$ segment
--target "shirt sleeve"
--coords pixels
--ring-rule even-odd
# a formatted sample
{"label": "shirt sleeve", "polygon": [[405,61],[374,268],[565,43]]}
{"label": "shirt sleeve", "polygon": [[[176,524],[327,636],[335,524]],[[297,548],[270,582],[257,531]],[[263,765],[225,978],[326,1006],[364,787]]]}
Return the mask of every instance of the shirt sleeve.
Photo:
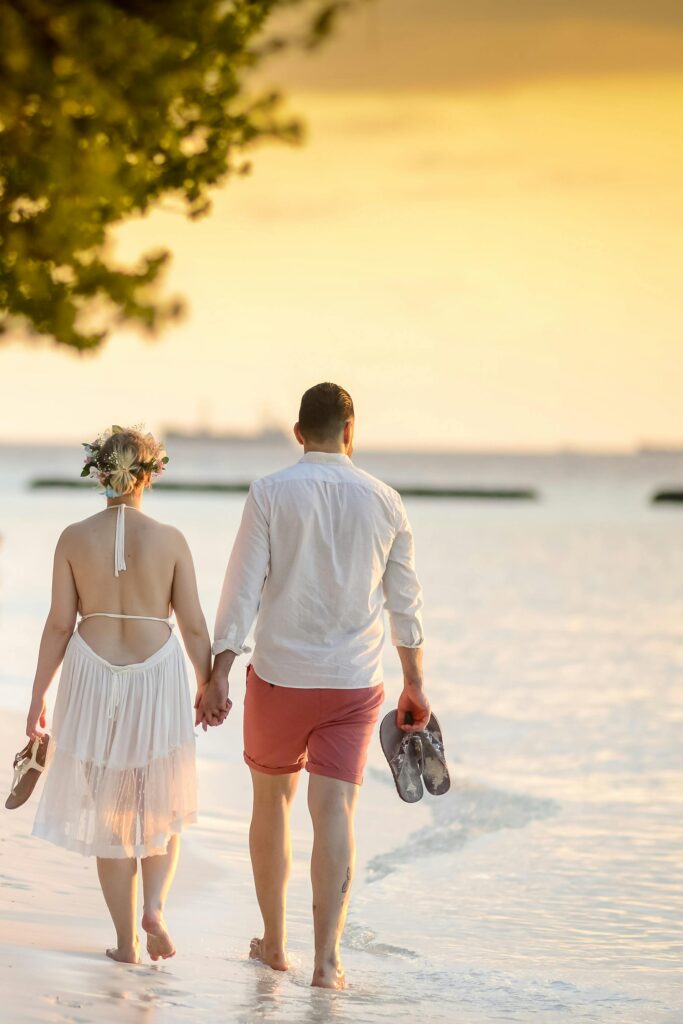
{"label": "shirt sleeve", "polygon": [[396,647],[417,648],[423,644],[424,638],[421,609],[423,605],[422,590],[415,569],[414,544],[412,532],[403,504],[399,498],[398,527],[389,555],[383,579],[385,606],[389,614],[392,643]]}
{"label": "shirt sleeve", "polygon": [[230,650],[238,655],[251,652],[245,642],[258,610],[262,589],[269,570],[270,560],[270,545],[268,521],[255,496],[253,484],[249,491],[225,575],[216,618],[212,651],[214,655]]}

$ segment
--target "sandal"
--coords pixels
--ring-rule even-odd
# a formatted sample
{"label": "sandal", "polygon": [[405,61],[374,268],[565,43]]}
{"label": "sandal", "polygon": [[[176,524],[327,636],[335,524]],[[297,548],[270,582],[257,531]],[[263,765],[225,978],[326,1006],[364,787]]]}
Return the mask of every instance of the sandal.
{"label": "sandal", "polygon": [[396,711],[391,711],[384,718],[380,727],[380,740],[383,751],[391,769],[398,794],[405,802],[413,803],[419,801],[423,795],[422,775],[423,767],[423,758],[422,733],[406,733],[399,729],[396,723]]}
{"label": "sandal", "polygon": [[28,800],[45,768],[46,758],[49,742],[49,735],[46,734],[35,740],[30,740],[25,747],[14,757],[14,773],[11,790],[5,804],[6,809],[15,809],[21,806]]}
{"label": "sandal", "polygon": [[427,790],[431,795],[437,796],[445,794],[450,788],[450,778],[446,759],[442,732],[436,716],[432,714],[429,722],[423,731],[417,734],[421,737],[424,762],[423,773],[424,784]]}

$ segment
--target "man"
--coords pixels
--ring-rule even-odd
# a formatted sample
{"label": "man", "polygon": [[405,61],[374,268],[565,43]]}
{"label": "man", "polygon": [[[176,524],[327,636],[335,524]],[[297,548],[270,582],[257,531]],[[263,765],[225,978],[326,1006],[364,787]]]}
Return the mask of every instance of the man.
{"label": "man", "polygon": [[226,574],[216,620],[213,674],[198,704],[197,719],[204,726],[221,724],[229,710],[229,674],[236,655],[249,652],[244,640],[257,616],[253,657],[248,669],[244,716],[244,756],[253,780],[253,813],[250,831],[250,849],[256,892],[264,923],[263,937],[251,941],[251,955],[276,970],[286,970],[286,891],[291,859],[289,813],[302,766],[309,770],[308,801],[314,832],[311,868],[315,946],[313,986],[341,989],[346,985],[339,953],[355,859],[353,817],[370,741],[383,699],[381,656],[384,632],[383,608],[389,611],[392,637],[403,668],[404,687],[398,703],[397,724],[406,731],[423,730],[430,718],[429,704],[423,690],[422,657],[421,591],[415,572],[412,534],[400,496],[391,488],[353,465],[354,409],[350,395],[336,384],[322,383],[305,392],[294,432],[305,453],[297,464],[252,483]]}

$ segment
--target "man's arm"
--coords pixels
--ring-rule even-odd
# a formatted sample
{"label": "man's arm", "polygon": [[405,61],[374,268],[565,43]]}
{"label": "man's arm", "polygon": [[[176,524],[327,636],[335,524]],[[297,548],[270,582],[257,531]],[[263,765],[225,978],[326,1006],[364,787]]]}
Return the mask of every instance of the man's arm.
{"label": "man's arm", "polygon": [[[431,715],[430,704],[424,692],[422,662],[423,664],[423,647],[409,648],[398,647],[397,651],[402,665],[404,679],[402,692],[398,702],[397,717],[397,726],[405,732],[414,732],[423,730],[428,723]],[[411,722],[405,721],[409,713],[411,717]]]}
{"label": "man's arm", "polygon": [[[385,606],[389,614],[392,642],[397,649],[403,671],[403,690],[398,703],[397,726],[408,733],[425,729],[430,717],[430,704],[424,692],[423,665],[422,590],[415,570],[414,547],[412,531],[401,501],[398,511],[398,527],[389,556],[383,579]],[[412,721],[406,720],[409,714]]]}
{"label": "man's arm", "polygon": [[196,719],[206,730],[206,725],[220,725],[230,710],[229,692],[229,673],[236,656],[250,651],[245,642],[257,613],[261,594],[270,564],[270,546],[268,522],[251,486],[225,576],[217,613],[212,650],[215,656],[211,677],[198,705]]}

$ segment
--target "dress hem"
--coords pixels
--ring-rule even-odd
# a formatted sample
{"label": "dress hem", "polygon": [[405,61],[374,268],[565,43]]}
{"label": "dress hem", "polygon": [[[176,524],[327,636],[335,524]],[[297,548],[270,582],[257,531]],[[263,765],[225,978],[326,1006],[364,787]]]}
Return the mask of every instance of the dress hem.
{"label": "dress hem", "polygon": [[164,833],[158,834],[150,842],[129,847],[121,846],[96,848],[91,844],[65,836],[58,828],[49,828],[37,823],[33,827],[31,835],[49,842],[61,848],[78,853],[86,857],[97,857],[105,859],[134,859],[166,854],[169,840],[175,835],[179,835],[188,826],[197,821],[197,811],[191,811],[175,820]]}

